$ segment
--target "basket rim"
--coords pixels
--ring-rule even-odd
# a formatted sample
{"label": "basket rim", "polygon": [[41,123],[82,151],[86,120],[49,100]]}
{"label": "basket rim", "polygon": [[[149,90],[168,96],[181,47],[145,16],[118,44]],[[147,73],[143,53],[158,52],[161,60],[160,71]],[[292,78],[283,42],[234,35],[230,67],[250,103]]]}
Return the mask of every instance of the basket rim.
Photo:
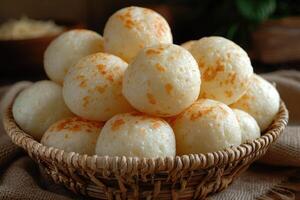
{"label": "basket rim", "polygon": [[34,156],[38,161],[44,158],[53,162],[70,167],[71,168],[95,171],[110,170],[121,173],[126,173],[139,170],[150,173],[162,171],[194,170],[205,169],[212,167],[222,166],[226,164],[236,162],[257,152],[263,148],[267,148],[271,144],[277,139],[287,125],[289,116],[288,111],[283,101],[281,99],[279,112],[267,131],[259,138],[252,141],[248,141],[238,146],[230,147],[220,151],[205,153],[182,155],[177,155],[173,157],[142,158],[134,157],[116,156],[112,157],[108,156],[89,155],[72,152],[67,152],[63,150],[52,147],[47,147],[35,140],[18,126],[13,117],[12,112],[12,105],[19,92],[27,87],[18,87],[15,85],[10,88],[11,96],[12,97],[8,107],[5,111],[3,118],[4,129],[14,144],[24,149],[31,157]]}

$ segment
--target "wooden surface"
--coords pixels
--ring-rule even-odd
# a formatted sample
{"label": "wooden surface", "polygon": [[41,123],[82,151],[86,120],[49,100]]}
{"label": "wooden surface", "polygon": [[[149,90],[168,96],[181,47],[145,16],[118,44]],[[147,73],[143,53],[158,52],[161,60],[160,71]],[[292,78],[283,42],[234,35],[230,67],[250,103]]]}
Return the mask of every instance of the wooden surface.
{"label": "wooden surface", "polygon": [[296,61],[300,62],[300,17],[290,17],[277,20],[270,20],[263,24],[252,34],[253,46],[252,50],[254,54],[255,59],[263,62],[268,64],[285,63],[289,62]]}

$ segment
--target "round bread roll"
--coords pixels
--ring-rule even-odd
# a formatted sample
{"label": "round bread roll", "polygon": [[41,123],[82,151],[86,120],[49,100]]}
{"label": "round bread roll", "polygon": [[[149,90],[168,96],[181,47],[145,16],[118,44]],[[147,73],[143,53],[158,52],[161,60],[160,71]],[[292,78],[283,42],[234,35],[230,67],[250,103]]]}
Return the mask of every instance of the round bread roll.
{"label": "round bread roll", "polygon": [[73,117],[65,119],[59,121],[50,126],[41,139],[41,143],[49,147],[52,147],[67,151],[68,152],[76,152],[76,153],[92,155],[95,153],[95,147],[97,139],[104,124],[100,122],[89,121],[78,117]]}
{"label": "round bread roll", "polygon": [[228,105],[234,102],[244,94],[250,83],[253,73],[253,69],[249,58],[246,52],[240,47],[231,41],[221,37],[204,37],[193,44],[190,51],[197,61],[202,74],[201,98],[206,98],[220,101]]}
{"label": "round bread roll", "polygon": [[201,84],[200,73],[197,63],[190,53],[182,47],[172,44],[161,44],[143,49],[129,66],[125,73],[123,83],[123,94],[133,107],[142,112],[157,116],[167,117],[177,115],[191,105],[198,98]]}
{"label": "round bread roll", "polygon": [[47,74],[50,79],[58,83],[62,84],[65,75],[70,67],[77,63],[78,60],[83,57],[91,54],[103,51],[103,40],[102,36],[93,31],[82,29],[75,29],[62,34],[52,41],[46,50],[44,54],[44,67]]}
{"label": "round bread roll", "polygon": [[237,109],[233,109],[239,123],[241,130],[242,139],[242,143],[243,143],[249,140],[253,140],[259,138],[260,136],[260,129],[255,119],[249,114],[241,110]]}
{"label": "round bread roll", "polygon": [[238,101],[231,105],[231,107],[243,110],[248,113],[253,117],[254,117],[260,127],[261,131],[265,131],[269,126],[272,122],[276,116],[279,110],[280,104],[280,97],[278,92],[274,86],[264,79],[257,75],[253,75],[252,81],[248,90]]}
{"label": "round bread roll", "polygon": [[102,156],[122,156],[146,158],[150,158],[171,156],[175,156],[176,153],[175,138],[173,131],[169,124],[162,119],[158,118],[151,117],[143,114],[135,113],[127,113],[123,114],[119,114],[107,121],[102,130],[98,138],[96,146],[96,154]]}
{"label": "round bread roll", "polygon": [[229,107],[222,103],[213,100],[205,99],[201,99],[196,102],[190,107],[182,113],[171,123],[176,137],[176,141],[177,154],[182,155],[186,154],[203,153],[218,151],[231,146],[236,146],[241,144],[241,131],[236,117],[233,111]]}
{"label": "round bread roll", "polygon": [[69,71],[65,78],[63,86],[63,96],[66,103],[72,112],[79,116],[90,120],[101,121],[106,121],[114,115],[118,113],[122,113],[132,111],[132,107],[130,105],[122,95],[122,81],[124,72],[128,64],[116,56],[104,53],[96,53],[83,58],[73,67]]}
{"label": "round bread roll", "polygon": [[192,46],[197,40],[192,40],[185,42],[180,45],[181,46],[187,50],[190,51]]}
{"label": "round bread roll", "polygon": [[104,47],[105,51],[116,55],[129,62],[134,58],[139,51],[145,47],[150,46],[161,43],[172,43],[173,41],[171,31],[169,26],[166,20],[159,14],[152,10],[146,8],[136,7],[128,7],[120,10],[115,13],[110,17],[105,26],[104,31]]}
{"label": "round bread roll", "polygon": [[55,83],[50,81],[45,80],[43,81],[39,81],[30,86],[21,92],[17,97],[14,102],[12,110],[14,119],[21,128],[27,133],[34,137],[36,140],[40,140],[42,136],[49,126],[55,122],[59,120],[73,115],[64,103],[62,95],[62,90],[61,86]]}

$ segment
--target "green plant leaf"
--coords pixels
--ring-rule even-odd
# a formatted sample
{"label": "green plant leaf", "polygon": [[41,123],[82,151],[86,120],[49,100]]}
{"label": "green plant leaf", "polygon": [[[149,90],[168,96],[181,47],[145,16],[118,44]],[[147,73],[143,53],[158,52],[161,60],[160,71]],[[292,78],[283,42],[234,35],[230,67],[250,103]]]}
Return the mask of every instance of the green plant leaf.
{"label": "green plant leaf", "polygon": [[275,11],[276,7],[276,0],[235,0],[236,6],[239,13],[248,20],[258,22],[264,21],[265,20]]}
{"label": "green plant leaf", "polygon": [[231,40],[233,40],[238,30],[238,24],[234,24],[230,26],[227,32],[227,38]]}

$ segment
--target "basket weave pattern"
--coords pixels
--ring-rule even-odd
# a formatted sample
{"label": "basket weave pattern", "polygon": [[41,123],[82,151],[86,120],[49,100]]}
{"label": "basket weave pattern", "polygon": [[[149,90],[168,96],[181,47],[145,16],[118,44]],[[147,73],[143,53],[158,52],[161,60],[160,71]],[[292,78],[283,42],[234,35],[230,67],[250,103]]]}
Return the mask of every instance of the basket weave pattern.
{"label": "basket weave pattern", "polygon": [[[194,154],[172,157],[147,159],[143,158],[115,157],[106,157],[81,155],[73,152],[69,153],[55,148],[45,146],[39,143],[19,128],[12,116],[11,107],[6,112],[4,118],[4,126],[7,133],[14,143],[24,149],[32,159],[38,162],[45,174],[55,182],[62,184],[74,192],[84,195],[101,199],[192,199],[202,199],[209,195],[225,189],[242,172],[246,170],[253,161],[265,154],[268,148],[279,136],[287,124],[288,118],[288,112],[283,102],[281,102],[279,113],[267,132],[254,141],[248,142],[236,147],[228,148],[224,150],[205,154]],[[15,89],[14,96],[18,94],[21,89]]]}

